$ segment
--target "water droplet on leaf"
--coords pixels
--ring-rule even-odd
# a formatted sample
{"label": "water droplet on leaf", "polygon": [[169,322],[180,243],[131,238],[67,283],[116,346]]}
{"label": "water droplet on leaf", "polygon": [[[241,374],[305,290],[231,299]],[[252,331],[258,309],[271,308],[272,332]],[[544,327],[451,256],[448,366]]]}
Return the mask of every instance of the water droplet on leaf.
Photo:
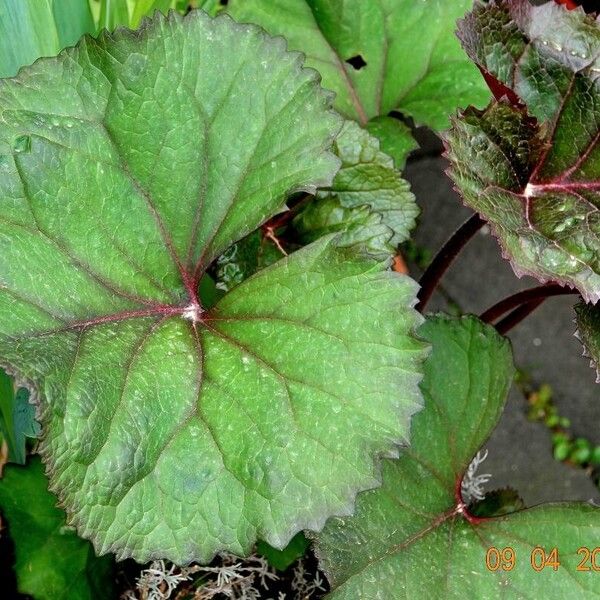
{"label": "water droplet on leaf", "polygon": [[13,150],[17,153],[27,153],[31,151],[31,137],[28,135],[21,135],[16,138],[13,144]]}

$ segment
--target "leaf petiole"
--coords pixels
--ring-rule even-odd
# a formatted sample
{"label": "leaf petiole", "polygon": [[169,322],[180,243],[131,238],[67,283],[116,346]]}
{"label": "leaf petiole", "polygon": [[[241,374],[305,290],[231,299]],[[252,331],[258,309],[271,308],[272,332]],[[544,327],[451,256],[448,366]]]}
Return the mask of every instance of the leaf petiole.
{"label": "leaf petiole", "polygon": [[469,241],[484,225],[485,221],[480,218],[478,214],[474,214],[454,233],[442,247],[422,276],[419,282],[421,288],[418,295],[419,302],[416,307],[418,311],[422,313],[443,276],[460,252]]}
{"label": "leaf petiole", "polygon": [[511,313],[495,325],[496,329],[502,334],[506,333],[520,322],[532,312],[548,298],[553,296],[574,294],[578,291],[553,283],[535,287],[512,295],[502,300],[484,312],[479,318],[486,323],[493,323],[508,313]]}

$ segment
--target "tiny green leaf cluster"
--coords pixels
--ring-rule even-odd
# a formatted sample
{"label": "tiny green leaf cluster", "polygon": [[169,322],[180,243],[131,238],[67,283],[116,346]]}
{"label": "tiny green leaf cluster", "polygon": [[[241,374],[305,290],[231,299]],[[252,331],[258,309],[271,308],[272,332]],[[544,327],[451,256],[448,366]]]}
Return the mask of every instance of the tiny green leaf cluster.
{"label": "tiny green leaf cluster", "polygon": [[393,255],[399,244],[407,240],[416,223],[418,209],[407,183],[395,169],[391,157],[380,151],[378,140],[352,121],[347,121],[335,142],[335,149],[342,162],[342,166],[335,177],[331,186],[320,191],[316,200],[308,204],[294,219],[293,225],[302,243],[309,243],[327,234],[339,232],[338,243],[341,247],[354,247],[358,250],[381,260]]}

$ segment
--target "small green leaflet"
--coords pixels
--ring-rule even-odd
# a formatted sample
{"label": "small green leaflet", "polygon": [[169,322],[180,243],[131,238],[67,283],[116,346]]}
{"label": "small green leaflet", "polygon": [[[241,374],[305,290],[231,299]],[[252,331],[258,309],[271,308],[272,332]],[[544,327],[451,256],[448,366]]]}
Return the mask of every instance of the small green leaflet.
{"label": "small green leaflet", "polygon": [[347,120],[333,147],[342,161],[342,167],[336,176],[331,187],[318,193],[317,198],[295,217],[293,224],[301,241],[305,243],[313,241],[326,234],[334,232],[343,232],[339,239],[339,245],[350,247],[354,246],[377,258],[384,260],[394,254],[398,245],[407,240],[416,223],[419,210],[408,184],[394,167],[392,159],[379,150],[379,141],[352,121]]}
{"label": "small green leaflet", "polygon": [[[460,495],[461,483],[470,461],[490,434],[502,413],[514,370],[508,341],[473,317],[452,320],[442,316],[428,320],[419,333],[434,346],[426,365],[423,385],[426,408],[413,419],[411,447],[396,460],[384,461],[382,488],[359,495],[355,516],[331,520],[317,538],[316,552],[332,585],[331,600],[410,600],[424,596],[437,600],[473,598],[600,598],[600,580],[591,573],[575,571],[582,558],[576,551],[581,545],[595,547],[600,536],[600,509],[583,503],[543,505],[494,518],[479,519],[471,516]],[[490,571],[486,566],[486,553],[491,546],[500,549],[511,547],[517,556],[514,569]],[[560,566],[556,573],[550,566],[537,573],[531,567],[531,552],[539,545],[549,554],[554,547],[558,548]]]}
{"label": "small green leaflet", "polygon": [[543,282],[551,280],[579,290],[586,301],[595,303],[600,297],[600,181],[598,57],[600,42],[600,23],[580,10],[569,11],[553,2],[534,7],[526,0],[497,0],[485,5],[481,4],[460,24],[459,34],[469,55],[492,79],[501,99],[482,111],[468,108],[456,122],[448,137],[451,174],[466,202],[487,220],[518,275],[529,274]]}
{"label": "small green leaflet", "polygon": [[13,381],[4,370],[0,369],[0,432],[8,445],[8,461],[20,464],[25,464],[26,454],[26,437],[34,438],[39,436],[39,426],[35,419],[35,408],[29,401],[29,391],[25,388],[21,387],[16,390]]}
{"label": "small green leaflet", "polygon": [[331,97],[318,86],[318,73],[302,68],[302,57],[254,25],[237,25],[226,15],[212,19],[198,10],[183,18],[175,13],[145,21],[140,30],[84,38],[76,48],[22,70],[18,78],[0,82],[0,360],[39,390],[43,436],[39,446],[55,491],[81,535],[93,541],[97,551],[144,561],[163,557],[177,563],[209,562],[216,552],[249,553],[258,537],[281,549],[300,529],[319,530],[330,515],[351,513],[357,491],[378,486],[378,457],[397,454],[397,444],[408,440],[411,415],[421,407],[420,380],[426,345],[413,336],[421,318],[414,309],[416,283],[385,270],[385,265],[338,248],[335,237],[324,238],[248,278],[209,308],[201,305],[197,282],[222,252],[283,209],[288,195],[330,186],[340,162],[329,150],[342,122],[330,107]]}
{"label": "small green leaflet", "polygon": [[56,507],[56,497],[47,490],[48,484],[41,461],[33,457],[26,468],[9,465],[5,467],[4,475],[0,480],[0,511],[7,524],[10,536],[14,544],[16,573],[19,593],[31,595],[36,600],[109,600],[114,598],[112,561],[109,557],[97,558],[90,543],[79,538],[73,529],[66,526],[64,512]]}
{"label": "small green leaflet", "polygon": [[280,571],[284,571],[305,554],[309,546],[309,542],[303,533],[301,532],[297,534],[283,550],[278,550],[261,541],[257,543],[257,553],[265,557],[270,565]]}
{"label": "small green leaflet", "polygon": [[401,170],[405,167],[406,160],[412,151],[418,148],[418,144],[412,135],[409,127],[397,118],[386,116],[380,116],[372,118],[367,124],[366,128],[373,136],[379,140],[381,150],[393,158],[395,167]]}
{"label": "small green leaflet", "polygon": [[476,501],[468,507],[470,514],[476,517],[497,517],[512,513],[519,510],[525,509],[526,505],[515,489],[508,487],[486,493],[483,499]]}
{"label": "small green leaflet", "polygon": [[[385,151],[393,154],[397,167],[401,167],[413,144],[408,129],[397,131],[397,142],[390,142],[390,124],[370,126],[370,121],[395,111],[414,118],[415,122],[440,130],[448,127],[448,117],[459,108],[471,104],[482,106],[489,100],[489,92],[476,68],[467,59],[454,34],[456,20],[472,7],[472,0],[359,0],[229,0],[226,9],[238,21],[258,23],[272,34],[283,35],[288,41],[290,48],[304,52],[307,57],[307,64],[321,72],[324,87],[336,92],[335,108],[348,119],[356,120],[376,135],[381,133]],[[398,144],[401,138],[404,149],[393,151],[390,144]]]}
{"label": "small green leaflet", "polygon": [[281,251],[268,239],[264,236],[262,230],[257,230],[227,249],[217,260],[214,268],[217,290],[227,291],[243,281],[258,270],[274,263],[282,257]]}

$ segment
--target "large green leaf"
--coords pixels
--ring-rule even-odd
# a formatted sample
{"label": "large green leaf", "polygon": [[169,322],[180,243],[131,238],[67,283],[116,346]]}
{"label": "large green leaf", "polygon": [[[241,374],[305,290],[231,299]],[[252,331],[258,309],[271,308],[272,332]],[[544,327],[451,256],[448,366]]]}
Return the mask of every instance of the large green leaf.
{"label": "large green leaf", "polygon": [[[469,62],[454,35],[455,23],[472,5],[472,0],[432,0],[426,1],[402,0],[229,0],[227,9],[237,20],[258,23],[271,33],[285,36],[291,49],[307,53],[307,64],[322,73],[324,87],[337,92],[335,106],[346,118],[355,120],[364,126],[373,118],[396,110],[414,118],[417,123],[440,129],[448,127],[448,116],[458,108],[473,104],[481,106],[489,99],[489,93],[477,69]],[[381,134],[388,149],[390,126],[379,126],[371,130]],[[409,133],[398,130],[398,135],[410,151]],[[365,65],[358,69],[347,61],[360,56]],[[402,154],[396,156],[397,166],[402,166]]]}
{"label": "large green leaf", "polygon": [[113,598],[112,560],[107,557],[97,559],[91,545],[77,536],[74,530],[66,525],[64,512],[56,507],[56,499],[47,489],[48,484],[40,459],[34,457],[26,468],[9,465],[5,468],[3,477],[0,481],[0,511],[8,526],[8,531],[14,544],[16,573],[19,592],[33,596],[37,600],[108,600]]}
{"label": "large green leaf", "polygon": [[92,539],[99,551],[145,560],[161,556],[179,563],[210,560],[216,551],[248,552],[257,536],[281,549],[300,528],[319,529],[329,515],[351,512],[356,491],[378,485],[375,457],[394,453],[397,443],[408,439],[410,415],[420,407],[418,384],[424,345],[411,335],[420,318],[414,309],[415,283],[384,270],[384,266],[335,248],[335,239],[325,238],[248,279],[206,311],[197,294],[198,280],[218,255],[279,210],[290,192],[330,185],[339,161],[328,150],[341,124],[312,70],[302,70],[300,55],[285,52],[283,41],[268,37],[261,29],[195,12],[185,17],[159,15],[137,32],[120,31],[84,41],[54,59],[42,61],[0,85],[0,358],[39,387],[44,436],[40,446],[55,490],[82,536]]}
{"label": "large green leaf", "polygon": [[467,203],[487,219],[517,274],[530,274],[543,281],[552,280],[578,289],[587,300],[594,302],[600,298],[600,198],[600,121],[597,52],[600,42],[600,23],[580,10],[571,11],[552,2],[538,7],[531,6],[527,0],[500,0],[487,5],[479,5],[460,27],[460,34],[469,53],[494,80],[498,95],[507,94],[508,98],[492,104],[486,111],[466,110],[449,136],[450,156],[453,163],[451,174]]}
{"label": "large green leaf", "polygon": [[34,438],[39,435],[39,426],[35,419],[35,406],[29,402],[30,396],[28,390],[22,387],[16,390],[13,380],[4,370],[0,369],[0,431],[8,447],[8,461],[20,464],[25,464],[26,456],[26,437]]}
{"label": "large green leaf", "polygon": [[[423,597],[442,600],[469,598],[595,598],[600,596],[600,580],[590,573],[575,571],[584,556],[576,554],[579,547],[595,548],[600,531],[600,509],[584,504],[545,505],[494,518],[477,518],[472,516],[461,495],[461,484],[470,461],[492,431],[502,412],[513,372],[510,349],[507,341],[473,317],[454,320],[437,317],[428,321],[419,332],[433,344],[422,387],[425,395],[425,409],[413,419],[411,446],[398,460],[384,461],[382,488],[359,495],[355,517],[331,520],[318,538],[316,549],[334,590],[328,599],[397,600]],[[492,547],[502,550],[510,546],[517,556],[513,570],[487,570],[486,553]],[[557,573],[549,566],[536,573],[531,566],[531,551],[540,545],[549,556],[553,547],[557,548],[561,564]],[[534,555],[538,566],[541,557]]]}
{"label": "large green leaf", "polygon": [[84,33],[95,33],[95,26],[87,0],[1,0],[0,5],[0,77],[7,77],[15,75],[21,66],[30,64],[41,56],[53,56],[66,46],[73,45]]}
{"label": "large green leaf", "polygon": [[327,233],[344,232],[338,239],[341,246],[357,246],[374,256],[384,259],[394,253],[398,245],[407,240],[416,223],[419,210],[408,184],[394,167],[392,159],[379,150],[379,141],[352,121],[347,121],[335,142],[335,149],[342,162],[342,166],[329,189],[321,191],[313,202],[308,203],[306,208],[299,213],[294,220],[294,226],[302,241],[310,242]]}

